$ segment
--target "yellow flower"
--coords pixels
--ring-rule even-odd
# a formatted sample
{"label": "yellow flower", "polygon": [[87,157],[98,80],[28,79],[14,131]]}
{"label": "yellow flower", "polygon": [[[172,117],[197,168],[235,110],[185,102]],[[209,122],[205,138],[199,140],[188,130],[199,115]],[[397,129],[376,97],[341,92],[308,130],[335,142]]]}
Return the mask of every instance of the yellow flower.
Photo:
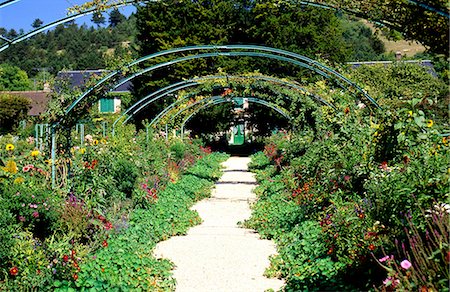
{"label": "yellow flower", "polygon": [[33,157],[37,157],[40,153],[39,150],[34,150],[31,152],[31,156]]}
{"label": "yellow flower", "polygon": [[79,153],[84,154],[86,151],[86,149],[84,148],[80,148],[79,151]]}
{"label": "yellow flower", "polygon": [[106,144],[107,143],[106,139],[101,139],[100,142],[102,144]]}
{"label": "yellow flower", "polygon": [[93,139],[93,145],[98,145],[99,141],[95,139],[94,141]]}
{"label": "yellow flower", "polygon": [[9,151],[13,151],[15,147],[13,144],[7,144],[6,146],[6,150]]}
{"label": "yellow flower", "polygon": [[19,177],[15,179],[13,183],[16,184],[20,184],[24,182],[26,180],[22,177]]}
{"label": "yellow flower", "polygon": [[2,167],[2,168],[5,172],[9,172],[13,174],[16,174],[18,170],[17,165],[14,161],[10,160],[6,163],[5,167]]}
{"label": "yellow flower", "polygon": [[408,112],[409,116],[413,116],[413,112],[411,111]]}
{"label": "yellow flower", "polygon": [[433,120],[429,120],[427,124],[427,128],[428,126],[429,128],[433,126]]}
{"label": "yellow flower", "polygon": [[449,140],[445,137],[442,138],[442,143],[446,146],[448,146],[449,141],[447,141]]}

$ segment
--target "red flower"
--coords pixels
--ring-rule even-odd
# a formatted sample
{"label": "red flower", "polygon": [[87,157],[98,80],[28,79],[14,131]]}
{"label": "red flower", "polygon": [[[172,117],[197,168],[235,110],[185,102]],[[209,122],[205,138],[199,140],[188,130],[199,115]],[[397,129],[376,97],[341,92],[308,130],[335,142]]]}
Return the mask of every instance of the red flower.
{"label": "red flower", "polygon": [[18,269],[15,265],[14,267],[10,269],[10,275],[15,276],[18,274]]}
{"label": "red flower", "polygon": [[76,251],[75,250],[71,250],[71,255],[72,259],[76,254]]}
{"label": "red flower", "polygon": [[347,114],[350,112],[349,106],[348,108],[347,106],[344,110],[344,113]]}
{"label": "red flower", "polygon": [[100,221],[104,221],[105,219],[106,218],[101,215],[99,215],[98,218]]}
{"label": "red flower", "polygon": [[386,161],[383,161],[379,167],[380,169],[387,170],[388,169],[388,165]]}
{"label": "red flower", "polygon": [[107,247],[108,245],[107,241],[105,239],[102,243],[103,248],[104,247]]}
{"label": "red flower", "polygon": [[374,246],[376,245],[370,244],[368,248],[370,248],[368,249],[372,251],[375,250],[376,247]]}
{"label": "red flower", "polygon": [[113,228],[113,226],[111,222],[107,222],[104,224],[104,228],[107,230],[109,230]]}
{"label": "red flower", "polygon": [[68,262],[69,258],[69,256],[67,255],[63,255],[63,260],[64,262]]}
{"label": "red flower", "polygon": [[363,219],[365,215],[364,216],[364,212],[363,214],[362,212],[358,214],[358,217],[361,219]]}
{"label": "red flower", "polygon": [[78,275],[76,274],[75,275],[74,273],[73,278],[75,281],[78,279]]}

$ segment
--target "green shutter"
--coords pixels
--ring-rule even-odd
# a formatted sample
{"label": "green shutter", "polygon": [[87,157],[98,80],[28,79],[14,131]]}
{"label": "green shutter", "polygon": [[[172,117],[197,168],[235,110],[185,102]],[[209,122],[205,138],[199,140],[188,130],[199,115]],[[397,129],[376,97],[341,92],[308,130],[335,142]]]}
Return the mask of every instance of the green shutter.
{"label": "green shutter", "polygon": [[114,111],[114,99],[103,98],[101,99],[100,100],[100,112],[103,113],[113,113]]}

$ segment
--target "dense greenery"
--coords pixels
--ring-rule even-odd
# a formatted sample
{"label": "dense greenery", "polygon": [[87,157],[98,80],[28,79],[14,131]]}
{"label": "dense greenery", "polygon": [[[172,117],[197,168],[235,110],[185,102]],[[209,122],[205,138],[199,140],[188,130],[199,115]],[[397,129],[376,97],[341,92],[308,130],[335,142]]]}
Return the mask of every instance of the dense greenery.
{"label": "dense greenery", "polygon": [[0,94],[0,134],[9,133],[15,131],[20,121],[24,120],[27,116],[28,111],[30,107],[30,100],[24,97],[7,94]]}
{"label": "dense greenery", "polygon": [[[427,289],[447,291],[449,239],[448,173],[449,157],[449,140],[437,134],[448,131],[448,113],[439,112],[439,102],[448,106],[448,88],[442,87],[443,83],[418,67],[400,65],[385,69],[373,68],[352,73],[368,82],[367,89],[380,98],[385,110],[372,114],[363,103],[350,103],[348,97],[342,94],[338,112],[331,113],[323,109],[314,113],[315,125],[290,133],[280,132],[268,140],[264,152],[253,155],[252,166],[260,183],[256,190],[259,199],[254,206],[252,216],[244,225],[256,229],[263,237],[274,238],[280,254],[272,258],[272,267],[266,271],[270,275],[286,278],[286,291],[316,291],[331,290],[354,291],[368,290],[374,287],[384,290],[408,290]],[[408,80],[415,80],[414,86],[419,85],[413,91]]]}
{"label": "dense greenery", "polygon": [[17,141],[7,136],[1,139],[0,198],[1,209],[0,230],[0,290],[53,290],[66,291],[70,287],[80,289],[92,288],[101,290],[122,289],[163,290],[173,289],[174,281],[169,273],[173,266],[166,260],[158,260],[153,257],[152,250],[156,243],[176,234],[184,234],[188,228],[200,222],[198,214],[188,209],[195,201],[208,196],[214,181],[220,177],[220,164],[227,156],[217,153],[212,154],[192,141],[153,139],[148,145],[142,135],[134,135],[133,127],[127,127],[116,133],[115,139],[101,138],[97,131],[84,137],[84,147],[72,147],[69,154],[58,163],[58,188],[50,189],[50,168],[46,151],[35,150],[33,138]]}
{"label": "dense greenery", "polygon": [[[79,26],[74,22],[59,25],[54,29],[38,34],[32,38],[14,45],[14,47],[0,53],[0,63],[5,63],[15,65],[26,71],[28,75],[34,78],[42,70],[49,72],[54,76],[63,69],[68,70],[102,69],[116,66],[116,60],[134,53],[133,45],[136,32],[135,19],[132,14],[127,20],[119,11],[120,16],[115,12],[111,12],[112,17],[110,18],[108,27],[100,26],[96,28],[85,25]],[[0,27],[0,34],[8,38],[12,38],[18,34],[13,30],[7,31]]]}

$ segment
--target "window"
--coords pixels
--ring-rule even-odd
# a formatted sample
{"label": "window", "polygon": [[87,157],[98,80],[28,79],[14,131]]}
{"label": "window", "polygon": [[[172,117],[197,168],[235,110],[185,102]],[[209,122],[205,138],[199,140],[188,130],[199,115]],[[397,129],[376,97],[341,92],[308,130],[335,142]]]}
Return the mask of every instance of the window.
{"label": "window", "polygon": [[113,113],[115,112],[114,105],[114,99],[112,98],[103,98],[99,100],[100,104],[100,113]]}

